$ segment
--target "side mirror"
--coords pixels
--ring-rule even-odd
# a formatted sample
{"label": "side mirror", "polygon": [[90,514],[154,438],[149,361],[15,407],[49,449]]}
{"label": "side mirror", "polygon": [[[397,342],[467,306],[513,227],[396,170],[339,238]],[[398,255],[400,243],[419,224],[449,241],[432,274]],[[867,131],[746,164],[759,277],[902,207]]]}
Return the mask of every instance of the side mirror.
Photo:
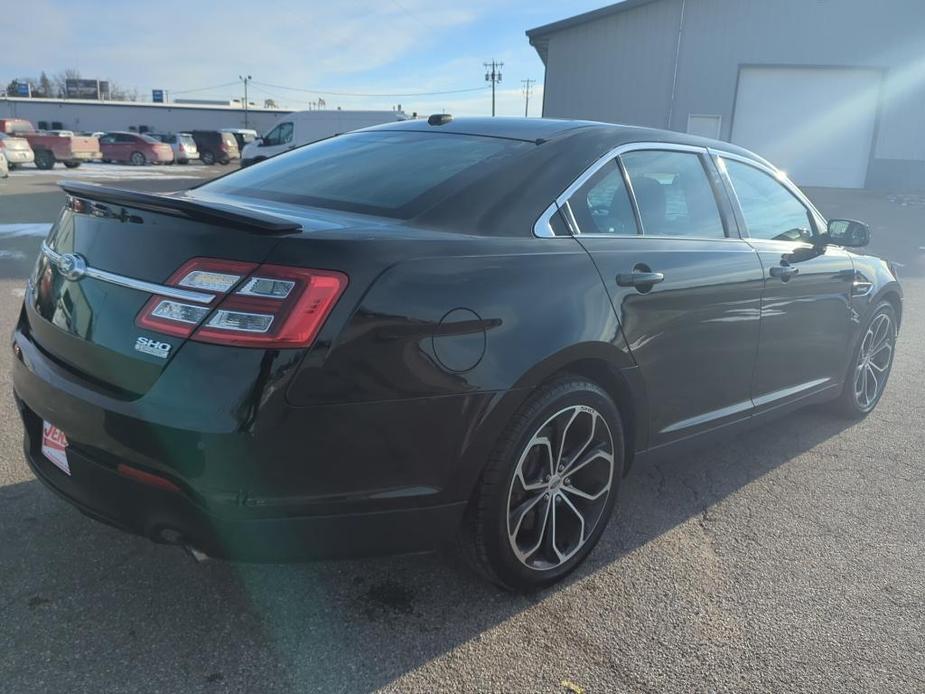
{"label": "side mirror", "polygon": [[870,241],[870,229],[868,225],[860,221],[844,219],[833,219],[828,222],[827,235],[827,242],[833,244],[848,247],[863,247],[868,245]]}

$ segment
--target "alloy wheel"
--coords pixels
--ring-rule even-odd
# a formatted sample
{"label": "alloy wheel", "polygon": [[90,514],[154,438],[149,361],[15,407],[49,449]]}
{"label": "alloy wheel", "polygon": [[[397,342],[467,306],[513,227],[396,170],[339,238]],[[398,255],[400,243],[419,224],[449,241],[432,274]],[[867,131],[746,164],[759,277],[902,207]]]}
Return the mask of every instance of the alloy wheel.
{"label": "alloy wheel", "polygon": [[877,402],[885,386],[893,357],[895,336],[895,329],[890,314],[880,313],[873,319],[866,332],[861,344],[855,369],[854,392],[858,406],[865,411],[871,409]]}
{"label": "alloy wheel", "polygon": [[604,417],[594,408],[584,405],[574,405],[561,410],[545,421],[528,441],[517,463],[508,493],[507,516],[507,532],[511,548],[520,563],[534,570],[549,570],[559,567],[570,559],[585,545],[600,521],[612,486],[614,470],[614,446],[611,431]]}

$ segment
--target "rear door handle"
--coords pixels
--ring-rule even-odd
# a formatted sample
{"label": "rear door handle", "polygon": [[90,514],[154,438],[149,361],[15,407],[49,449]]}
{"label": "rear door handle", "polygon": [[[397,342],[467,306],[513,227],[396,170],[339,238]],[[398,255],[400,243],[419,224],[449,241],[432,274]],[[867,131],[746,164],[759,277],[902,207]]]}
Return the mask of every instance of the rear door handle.
{"label": "rear door handle", "polygon": [[616,276],[616,281],[619,287],[650,287],[655,284],[661,283],[664,279],[664,274],[657,272],[647,272],[636,271],[628,273],[621,273]]}
{"label": "rear door handle", "polygon": [[799,273],[799,268],[788,265],[777,265],[770,268],[769,273],[771,277],[778,278],[785,282],[789,280],[793,276]]}

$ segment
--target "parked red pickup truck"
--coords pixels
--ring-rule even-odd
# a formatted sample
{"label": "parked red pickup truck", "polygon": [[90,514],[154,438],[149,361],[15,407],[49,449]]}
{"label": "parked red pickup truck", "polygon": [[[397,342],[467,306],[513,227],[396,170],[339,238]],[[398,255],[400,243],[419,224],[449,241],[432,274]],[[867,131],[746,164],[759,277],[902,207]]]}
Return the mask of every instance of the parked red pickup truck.
{"label": "parked red pickup truck", "polygon": [[69,168],[76,168],[83,162],[102,158],[98,138],[89,136],[51,134],[35,130],[31,122],[23,119],[0,119],[0,132],[25,138],[34,152],[34,162],[38,169],[52,169],[57,161]]}

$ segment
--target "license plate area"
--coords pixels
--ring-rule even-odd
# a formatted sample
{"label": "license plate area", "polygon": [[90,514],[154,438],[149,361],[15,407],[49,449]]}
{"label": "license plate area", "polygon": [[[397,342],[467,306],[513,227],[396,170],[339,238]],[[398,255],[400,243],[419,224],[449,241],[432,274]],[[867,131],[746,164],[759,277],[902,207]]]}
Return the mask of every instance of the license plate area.
{"label": "license plate area", "polygon": [[64,433],[59,429],[47,421],[43,421],[42,438],[42,445],[41,450],[43,455],[51,462],[70,477],[71,473],[67,457],[67,452],[68,442]]}

